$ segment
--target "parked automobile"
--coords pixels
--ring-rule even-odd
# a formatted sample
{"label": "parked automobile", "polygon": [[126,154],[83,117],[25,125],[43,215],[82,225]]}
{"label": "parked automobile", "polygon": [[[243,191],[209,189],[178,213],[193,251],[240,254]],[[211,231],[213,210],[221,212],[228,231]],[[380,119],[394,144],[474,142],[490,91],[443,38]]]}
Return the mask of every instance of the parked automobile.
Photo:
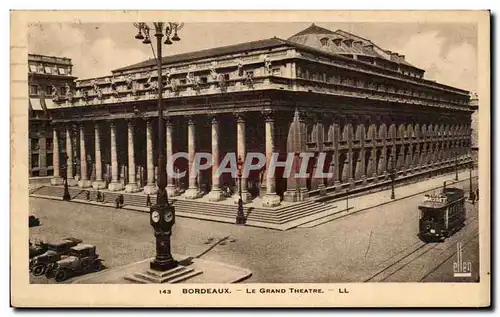
{"label": "parked automobile", "polygon": [[82,240],[73,237],[69,237],[58,241],[52,242],[47,244],[47,251],[41,254],[30,259],[29,267],[35,276],[43,275],[46,271],[48,265],[57,261],[61,259],[61,256],[66,254],[69,252],[70,248],[75,246],[82,242]]}
{"label": "parked automobile", "polygon": [[29,218],[29,227],[33,227],[40,226],[40,221],[36,216],[32,215],[30,215]]}
{"label": "parked automobile", "polygon": [[68,255],[63,255],[60,260],[51,264],[46,273],[49,278],[53,276],[57,282],[61,282],[73,276],[85,274],[92,272],[96,272],[102,269],[102,260],[96,252],[96,246],[88,244],[80,244],[69,249]]}
{"label": "parked automobile", "polygon": [[36,256],[40,255],[44,253],[48,250],[48,244],[41,241],[33,243],[30,240],[29,243],[29,257],[30,259]]}

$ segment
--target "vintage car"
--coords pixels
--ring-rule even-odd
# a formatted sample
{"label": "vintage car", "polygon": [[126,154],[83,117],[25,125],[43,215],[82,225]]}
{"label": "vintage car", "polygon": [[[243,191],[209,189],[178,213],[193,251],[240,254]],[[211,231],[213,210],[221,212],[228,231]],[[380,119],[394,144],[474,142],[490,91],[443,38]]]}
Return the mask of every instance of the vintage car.
{"label": "vintage car", "polygon": [[40,226],[40,221],[36,216],[32,215],[30,215],[29,218],[29,227],[33,227]]}
{"label": "vintage car", "polygon": [[43,275],[46,271],[47,265],[55,262],[60,260],[61,256],[68,253],[70,248],[75,246],[82,242],[82,240],[73,237],[69,237],[58,241],[52,242],[47,244],[47,251],[41,254],[30,259],[29,267],[35,276]]}
{"label": "vintage car", "polygon": [[72,276],[86,274],[92,272],[96,272],[102,269],[102,260],[96,252],[96,248],[94,245],[86,244],[80,244],[69,249],[68,255],[62,256],[60,260],[50,265],[46,273],[49,278],[53,276],[57,282],[61,282]]}
{"label": "vintage car", "polygon": [[29,243],[29,257],[30,259],[36,256],[40,255],[44,253],[48,250],[48,244],[41,241],[33,243],[30,240]]}

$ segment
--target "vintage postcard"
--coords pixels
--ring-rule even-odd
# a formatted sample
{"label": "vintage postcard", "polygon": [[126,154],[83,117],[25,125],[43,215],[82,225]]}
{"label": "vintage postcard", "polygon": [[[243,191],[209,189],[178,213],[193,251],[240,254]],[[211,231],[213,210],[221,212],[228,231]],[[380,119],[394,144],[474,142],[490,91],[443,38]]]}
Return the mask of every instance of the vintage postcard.
{"label": "vintage postcard", "polygon": [[488,11],[282,11],[115,11],[11,11],[11,173],[11,304],[17,307],[481,307],[490,306],[490,16]]}

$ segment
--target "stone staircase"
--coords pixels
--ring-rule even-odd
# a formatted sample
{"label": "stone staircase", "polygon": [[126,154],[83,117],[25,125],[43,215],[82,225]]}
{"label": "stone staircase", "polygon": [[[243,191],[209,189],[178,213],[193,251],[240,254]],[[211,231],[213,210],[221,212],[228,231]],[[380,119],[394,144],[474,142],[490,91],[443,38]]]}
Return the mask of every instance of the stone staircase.
{"label": "stone staircase", "polygon": [[124,276],[126,280],[136,283],[145,284],[174,284],[183,282],[203,273],[202,271],[194,268],[190,267],[179,266],[179,267],[169,270],[165,272],[160,272],[151,270],[147,270],[143,272],[137,272],[131,275]]}
{"label": "stone staircase", "polygon": [[[312,201],[307,201],[275,209],[252,207],[245,206],[244,211],[247,221],[252,221],[277,225],[282,225],[303,218],[330,210],[335,207],[330,204]],[[183,216],[195,218],[200,218],[209,219],[205,216],[227,219],[230,222],[234,222],[237,212],[236,204],[226,204],[214,203],[203,201],[178,199],[172,198],[170,201],[172,205],[176,207],[176,212]],[[100,191],[104,196],[104,203],[108,203],[114,205],[115,200],[121,193],[124,198],[124,206],[141,211],[146,211],[146,195],[142,194],[132,194],[121,192],[116,192]],[[44,186],[33,192],[34,196],[49,198],[62,197],[64,191],[63,187],[55,186]],[[70,188],[69,191],[72,199],[87,201],[86,191],[90,191],[90,198],[94,203],[96,199],[96,191],[93,189]],[[151,195],[151,201],[154,205],[156,201],[155,195]]]}

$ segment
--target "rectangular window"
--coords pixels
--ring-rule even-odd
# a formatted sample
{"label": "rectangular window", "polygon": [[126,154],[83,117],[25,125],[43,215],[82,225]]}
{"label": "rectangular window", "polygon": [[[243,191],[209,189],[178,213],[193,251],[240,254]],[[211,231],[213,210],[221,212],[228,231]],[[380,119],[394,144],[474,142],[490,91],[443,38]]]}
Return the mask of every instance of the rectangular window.
{"label": "rectangular window", "polygon": [[45,91],[46,95],[51,95],[52,93],[52,87],[51,85],[47,85],[45,88]]}
{"label": "rectangular window", "polygon": [[63,68],[59,68],[58,71],[59,69],[59,74],[62,75],[66,75],[66,70]]}
{"label": "rectangular window", "polygon": [[47,66],[45,66],[44,70],[45,68],[45,73],[50,74],[52,73],[52,68]]}
{"label": "rectangular window", "polygon": [[38,95],[38,85],[30,85],[30,95]]}
{"label": "rectangular window", "polygon": [[208,81],[207,77],[205,76],[201,77],[200,78],[200,83],[202,84],[206,84]]}
{"label": "rectangular window", "polygon": [[46,139],[46,149],[48,150],[52,150],[53,148],[53,139]]}
{"label": "rectangular window", "polygon": [[37,72],[37,66],[35,65],[29,65],[29,71],[32,72]]}
{"label": "rectangular window", "polygon": [[39,155],[37,154],[32,154],[31,160],[32,168],[36,168],[39,167]]}
{"label": "rectangular window", "polygon": [[49,153],[47,153],[46,158],[46,166],[53,166],[53,154]]}
{"label": "rectangular window", "polygon": [[31,150],[35,151],[39,149],[39,140],[37,139],[30,139],[30,144]]}
{"label": "rectangular window", "polygon": [[230,75],[228,74],[224,74],[224,80],[228,81],[230,79]]}
{"label": "rectangular window", "polygon": [[185,85],[186,83],[186,79],[180,79],[180,85]]}
{"label": "rectangular window", "polygon": [[279,68],[273,68],[272,70],[272,74],[275,75],[279,76],[280,74],[281,76],[281,69]]}

